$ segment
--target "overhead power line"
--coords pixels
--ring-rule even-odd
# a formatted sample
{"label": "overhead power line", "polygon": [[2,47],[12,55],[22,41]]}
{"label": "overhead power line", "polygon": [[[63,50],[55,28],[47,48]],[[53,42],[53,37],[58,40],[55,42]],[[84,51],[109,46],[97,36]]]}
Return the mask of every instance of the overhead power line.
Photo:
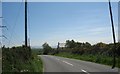
{"label": "overhead power line", "polygon": [[3,35],[0,36],[1,37],[2,37],[6,39],[7,39],[7,37]]}
{"label": "overhead power line", "polygon": [[[13,40],[13,38],[14,34],[16,37],[17,33],[16,35],[13,33],[15,33],[15,28],[17,24],[18,19],[19,19],[21,9],[23,2],[22,4],[23,0],[22,0],[22,1],[19,7],[18,6],[18,11],[16,17],[15,18],[15,22],[11,28],[10,38],[8,44],[8,46],[11,45],[11,44]],[[9,23],[4,20],[7,25]],[[17,39],[15,38],[14,38],[15,41]],[[18,35],[17,38],[19,37]],[[10,26],[11,26],[11,25],[10,24]]]}
{"label": "overhead power line", "polygon": [[6,28],[8,30],[7,26],[0,26],[0,28]]}

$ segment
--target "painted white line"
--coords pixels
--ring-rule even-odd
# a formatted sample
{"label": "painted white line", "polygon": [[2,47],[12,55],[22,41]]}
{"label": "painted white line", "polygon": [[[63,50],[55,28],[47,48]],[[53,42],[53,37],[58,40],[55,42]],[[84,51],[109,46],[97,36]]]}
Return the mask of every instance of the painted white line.
{"label": "painted white line", "polygon": [[86,71],[86,70],[80,69],[87,74],[91,74]]}
{"label": "painted white line", "polygon": [[57,58],[55,58],[58,60],[61,60]]}
{"label": "painted white line", "polygon": [[62,61],[65,63],[72,66],[74,65],[65,61]]}
{"label": "painted white line", "polygon": [[82,69],[80,69],[84,72],[88,72],[86,71]]}

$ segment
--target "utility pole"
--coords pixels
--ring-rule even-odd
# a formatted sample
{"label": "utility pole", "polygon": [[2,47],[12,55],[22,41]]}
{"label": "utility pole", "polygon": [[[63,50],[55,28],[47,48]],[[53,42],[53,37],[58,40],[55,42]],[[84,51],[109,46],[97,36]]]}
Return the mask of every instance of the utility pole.
{"label": "utility pole", "polygon": [[112,13],[111,5],[110,0],[109,1],[109,8],[111,20],[112,28],[113,37],[114,43],[113,56],[113,64],[112,68],[114,68],[116,64],[116,42],[115,35],[114,26]]}
{"label": "utility pole", "polygon": [[59,49],[59,47],[60,43],[58,41],[57,49]]}
{"label": "utility pole", "polygon": [[27,0],[25,0],[25,46],[26,48],[28,44],[27,43]]}
{"label": "utility pole", "polygon": [[28,38],[28,47],[30,47],[30,38]]}
{"label": "utility pole", "polygon": [[[2,48],[2,29],[3,27],[1,22],[0,25],[1,23],[0,28],[0,44]],[[0,17],[1,18],[2,18],[4,17]],[[0,19],[0,20],[1,20],[2,19]]]}

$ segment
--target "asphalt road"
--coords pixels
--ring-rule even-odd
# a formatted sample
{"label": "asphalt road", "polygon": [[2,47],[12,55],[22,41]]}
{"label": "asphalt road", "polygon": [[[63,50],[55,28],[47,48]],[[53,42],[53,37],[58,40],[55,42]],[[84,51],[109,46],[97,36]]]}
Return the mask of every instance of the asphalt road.
{"label": "asphalt road", "polygon": [[109,66],[98,64],[90,62],[84,61],[73,59],[65,58],[56,56],[46,55],[39,55],[41,58],[43,62],[44,66],[44,72],[80,72],[85,74],[89,74],[94,73],[95,74],[99,73],[100,74],[104,74],[102,73],[107,74],[107,73],[110,74],[118,74],[118,69],[117,68],[113,69],[112,70],[110,66]]}

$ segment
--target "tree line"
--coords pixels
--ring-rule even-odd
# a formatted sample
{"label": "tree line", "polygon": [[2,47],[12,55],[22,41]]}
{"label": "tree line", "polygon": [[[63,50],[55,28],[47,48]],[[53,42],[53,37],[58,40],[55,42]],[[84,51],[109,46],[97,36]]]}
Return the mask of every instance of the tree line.
{"label": "tree line", "polygon": [[82,55],[83,54],[91,54],[95,55],[98,54],[108,56],[113,56],[113,51],[115,50],[116,55],[119,56],[120,56],[120,43],[118,43],[120,42],[116,43],[116,49],[114,48],[114,44],[112,43],[108,44],[100,42],[96,44],[92,45],[88,42],[83,43],[74,41],[75,40],[66,40],[65,47],[60,47],[58,44],[57,48],[53,48],[47,43],[45,43],[42,45],[43,49],[43,54],[54,54],[52,55],[57,54],[61,52],[65,52],[69,53]]}

